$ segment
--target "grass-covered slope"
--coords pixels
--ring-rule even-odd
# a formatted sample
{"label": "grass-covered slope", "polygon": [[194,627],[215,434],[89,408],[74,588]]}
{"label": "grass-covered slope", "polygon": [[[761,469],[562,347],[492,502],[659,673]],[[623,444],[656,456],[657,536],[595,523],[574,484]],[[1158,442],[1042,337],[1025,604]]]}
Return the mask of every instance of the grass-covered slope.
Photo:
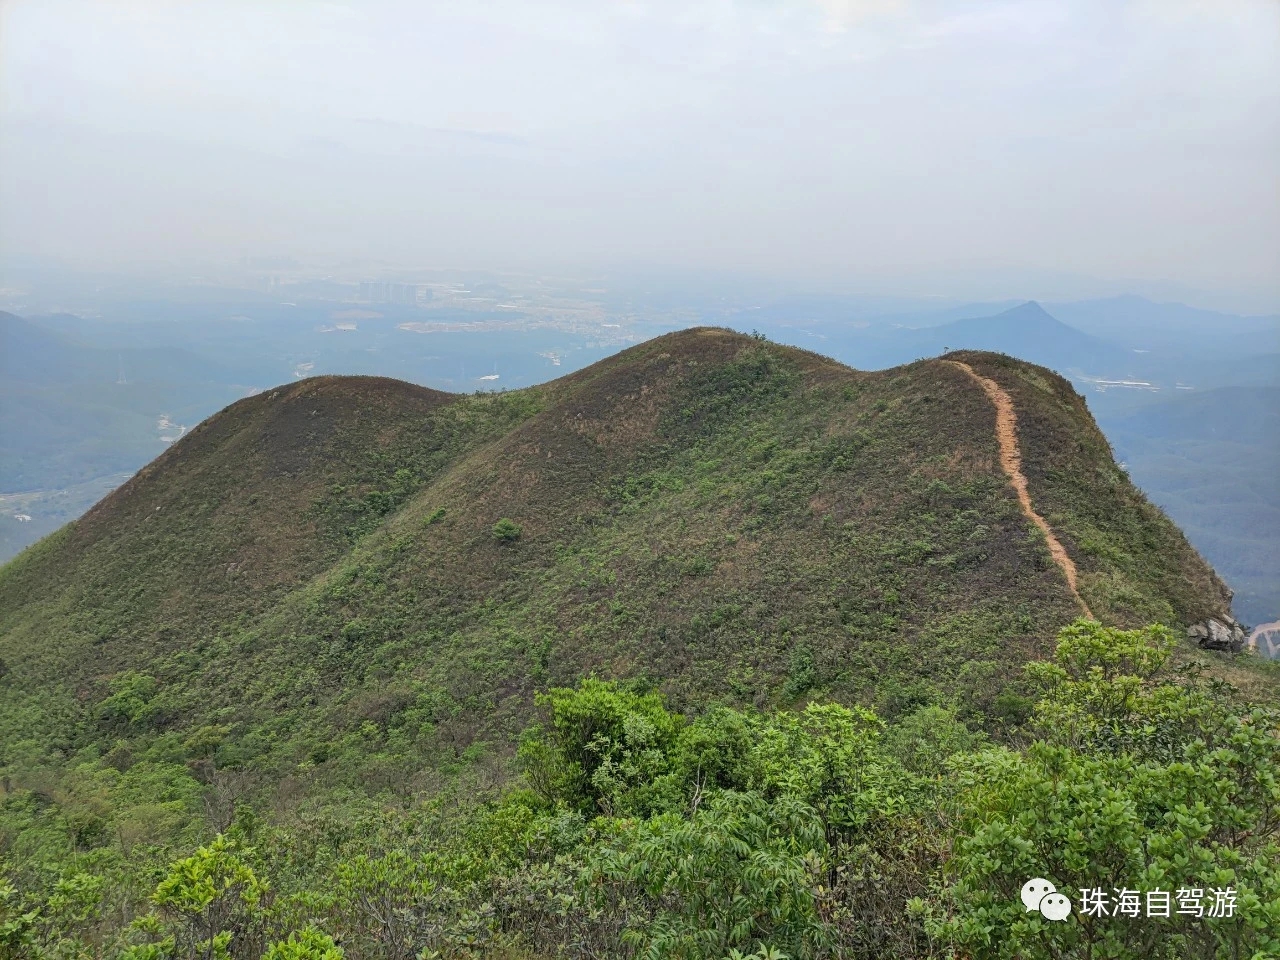
{"label": "grass-covered slope", "polygon": [[[165,770],[177,797],[185,780],[237,769],[260,785],[280,784],[280,805],[339,782],[371,793],[416,791],[452,768],[512,742],[536,691],[590,674],[639,678],[663,690],[678,708],[697,712],[713,701],[786,707],[816,696],[869,704],[892,716],[928,702],[956,701],[990,724],[1016,721],[1023,708],[1019,665],[1043,654],[1077,609],[1040,536],[1021,514],[999,465],[991,403],[958,367],[932,360],[878,373],[861,373],[811,354],[711,328],[663,336],[542,388],[459,397],[374,378],[312,378],[239,402],[207,421],[89,513],[0,570],[0,771],[17,785],[60,776],[70,799],[87,769],[119,770],[92,787],[118,798],[131,771]],[[1054,373],[991,354],[956,354],[1013,395],[1031,495],[1080,567],[1082,596],[1106,623],[1187,622],[1226,609],[1226,589],[1167,520],[1125,479],[1079,396]]]}
{"label": "grass-covered slope", "polygon": [[1134,486],[1114,460],[1110,446],[1088,411],[1084,400],[1062,376],[999,354],[957,353],[954,358],[968,360],[981,375],[993,378],[1011,395],[1018,417],[1018,436],[1032,497],[1081,572],[1080,591],[1092,610],[1106,622],[1131,623],[1137,621],[1175,623],[1201,619],[1228,608],[1231,594],[1178,528]]}

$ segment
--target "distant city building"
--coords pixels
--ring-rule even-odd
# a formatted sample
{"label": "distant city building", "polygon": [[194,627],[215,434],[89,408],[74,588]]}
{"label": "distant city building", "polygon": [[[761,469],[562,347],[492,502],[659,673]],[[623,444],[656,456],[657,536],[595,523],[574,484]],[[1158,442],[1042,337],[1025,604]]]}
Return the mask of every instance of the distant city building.
{"label": "distant city building", "polygon": [[376,281],[364,281],[359,284],[358,300],[369,303],[388,303],[414,305],[431,299],[431,290],[422,284]]}

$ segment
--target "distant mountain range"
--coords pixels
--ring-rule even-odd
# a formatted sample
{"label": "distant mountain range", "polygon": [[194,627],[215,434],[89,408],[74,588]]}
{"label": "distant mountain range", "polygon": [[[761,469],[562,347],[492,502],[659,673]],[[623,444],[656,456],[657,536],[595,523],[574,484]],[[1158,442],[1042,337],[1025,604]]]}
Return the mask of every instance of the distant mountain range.
{"label": "distant mountain range", "polygon": [[[24,500],[24,510],[0,511],[0,560],[50,530],[49,521],[64,522],[88,507],[101,493],[101,479],[133,472],[164,449],[170,438],[245,392],[229,369],[192,351],[169,347],[148,348],[123,346],[115,349],[81,343],[28,320],[0,311],[0,494],[45,494],[45,499]],[[167,415],[175,428],[166,430],[160,418]],[[31,521],[16,521],[14,514],[31,515]]]}
{"label": "distant mountain range", "polygon": [[0,376],[8,381],[21,381],[45,386],[55,383],[93,384],[138,381],[183,384],[234,381],[235,375],[229,368],[191,351],[172,347],[149,348],[130,346],[113,349],[79,343],[46,327],[6,312],[0,313]]}
{"label": "distant mountain range", "polygon": [[1052,304],[1049,309],[1063,321],[1087,333],[1106,338],[1124,347],[1154,349],[1165,351],[1196,350],[1211,346],[1214,353],[1229,352],[1238,354],[1280,351],[1280,316],[1246,317],[1195,308],[1175,303],[1156,303],[1138,296],[1122,296],[1106,299]]}

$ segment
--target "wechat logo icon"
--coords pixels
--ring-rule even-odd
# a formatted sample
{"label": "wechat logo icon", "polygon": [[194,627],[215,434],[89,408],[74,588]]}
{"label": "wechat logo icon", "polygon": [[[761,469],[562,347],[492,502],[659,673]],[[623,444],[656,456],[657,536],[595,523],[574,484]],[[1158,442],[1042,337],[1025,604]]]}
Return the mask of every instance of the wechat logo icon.
{"label": "wechat logo icon", "polygon": [[1039,911],[1046,919],[1053,921],[1064,921],[1071,913],[1071,901],[1065,895],[1058,893],[1054,884],[1043,878],[1033,878],[1025,883],[1021,890],[1021,899],[1027,912]]}

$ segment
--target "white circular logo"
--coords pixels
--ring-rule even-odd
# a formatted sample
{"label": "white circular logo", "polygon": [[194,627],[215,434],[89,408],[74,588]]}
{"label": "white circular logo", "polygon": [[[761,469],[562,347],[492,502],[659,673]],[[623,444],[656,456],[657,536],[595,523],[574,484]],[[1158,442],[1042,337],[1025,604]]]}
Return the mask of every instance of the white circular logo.
{"label": "white circular logo", "polygon": [[1028,913],[1039,909],[1041,901],[1046,895],[1056,892],[1056,886],[1046,879],[1037,877],[1026,882],[1021,889],[1021,899]]}
{"label": "white circular logo", "polygon": [[1072,909],[1071,902],[1064,894],[1053,892],[1043,897],[1039,905],[1039,910],[1044,917],[1051,921],[1063,921],[1070,915]]}

